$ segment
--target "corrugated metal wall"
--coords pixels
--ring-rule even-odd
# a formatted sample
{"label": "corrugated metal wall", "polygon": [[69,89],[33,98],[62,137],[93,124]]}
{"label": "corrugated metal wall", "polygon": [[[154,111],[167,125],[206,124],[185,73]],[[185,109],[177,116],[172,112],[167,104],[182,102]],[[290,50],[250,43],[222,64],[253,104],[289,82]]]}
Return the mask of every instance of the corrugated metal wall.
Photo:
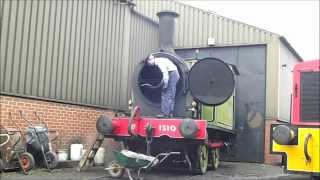
{"label": "corrugated metal wall", "polygon": [[175,37],[176,47],[186,47],[203,46],[207,46],[207,39],[211,37],[215,38],[217,44],[242,44],[255,43],[268,42],[274,34],[265,30],[231,19],[215,14],[177,2],[173,0],[154,0],[150,1],[142,0],[133,0],[137,5],[135,9],[158,22],[158,16],[157,18],[156,13],[162,10],[173,10],[179,13],[180,17],[176,21],[176,35]]}
{"label": "corrugated metal wall", "polygon": [[[134,66],[138,63],[145,59],[147,55],[152,51],[149,50],[158,50],[159,48],[159,25],[146,18],[140,14],[133,11],[132,15],[131,13],[132,19],[130,25],[130,41],[129,56],[131,60],[129,65],[128,78],[130,80],[134,71]],[[130,91],[127,92],[131,94],[131,81],[128,81],[128,87],[130,87]],[[150,23],[146,26],[146,21]],[[128,94],[127,96],[129,97],[132,95]]]}
{"label": "corrugated metal wall", "polygon": [[279,66],[279,35],[270,32],[247,24],[200,9],[172,0],[154,0],[150,1],[142,0],[133,0],[136,4],[136,10],[158,22],[158,19],[156,13],[162,10],[172,10],[178,12],[180,16],[176,21],[175,44],[176,48],[197,47],[203,47],[207,46],[207,41],[209,37],[215,39],[217,45],[230,45],[266,43],[267,45],[267,89],[266,94],[267,98],[266,117],[271,118],[277,117],[278,103],[277,104],[278,91],[277,93],[278,85],[278,68],[274,68]]}
{"label": "corrugated metal wall", "polygon": [[[137,13],[132,13],[128,6],[119,4],[118,0],[44,0],[0,0],[1,12],[0,67],[1,93],[44,98],[66,102],[92,105],[115,108],[124,108],[128,100],[131,86],[130,80],[134,65],[147,54],[158,47],[158,26]],[[278,69],[273,67],[279,67],[279,39],[278,35],[252,26],[171,0],[135,0],[136,5],[135,10],[157,21],[156,13],[161,10],[175,10],[181,15],[176,21],[176,47],[187,47],[206,46],[208,37],[212,37],[216,39],[217,44],[234,44],[267,43],[267,73],[267,102],[266,117],[277,117],[278,101]]]}
{"label": "corrugated metal wall", "polygon": [[[126,108],[129,95],[130,83],[129,85],[130,73],[134,65],[142,55],[128,56],[142,48],[146,54],[157,48],[158,42],[152,46],[143,40],[158,36],[158,26],[150,21],[142,21],[140,16],[132,15],[130,8],[126,5],[121,4],[116,0],[111,1],[101,0],[26,0],[22,1],[16,0],[1,0],[1,37],[0,41],[1,67],[0,73],[1,85],[1,93],[22,96],[41,98],[58,101],[120,109]],[[140,22],[140,26],[134,27],[132,22]],[[149,33],[141,34],[146,29],[152,29]],[[132,43],[140,43],[139,46],[132,46]],[[142,38],[132,39],[138,36]],[[135,28],[132,33],[131,28]]]}

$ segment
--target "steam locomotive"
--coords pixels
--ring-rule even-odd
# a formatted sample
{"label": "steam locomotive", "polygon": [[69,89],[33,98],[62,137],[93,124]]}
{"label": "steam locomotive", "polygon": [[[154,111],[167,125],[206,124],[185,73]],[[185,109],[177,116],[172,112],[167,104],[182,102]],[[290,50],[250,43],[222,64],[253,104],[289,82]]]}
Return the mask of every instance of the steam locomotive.
{"label": "steam locomotive", "polygon": [[[132,80],[133,97],[130,102],[131,112],[130,117],[123,116],[114,118],[100,117],[97,122],[97,130],[107,138],[112,138],[122,142],[127,149],[149,155],[156,156],[157,154],[171,152],[180,152],[179,155],[174,155],[168,158],[165,163],[174,165],[179,163],[184,165],[192,172],[198,174],[205,174],[209,165],[215,170],[219,165],[219,149],[225,146],[229,137],[234,134],[234,114],[235,76],[237,73],[236,67],[225,63],[221,60],[211,57],[190,61],[186,61],[174,53],[173,49],[174,19],[180,15],[171,11],[163,11],[158,13],[160,28],[160,51],[151,54],[156,58],[159,57],[167,58],[177,66],[180,77],[177,87],[175,103],[175,107],[172,118],[161,118],[156,115],[161,113],[160,103],[161,105],[162,73],[156,66],[147,66],[143,63],[139,63],[135,69]],[[208,116],[215,116],[215,111],[225,113],[228,120],[224,119],[224,123],[216,123]],[[149,83],[149,87],[144,85]]]}

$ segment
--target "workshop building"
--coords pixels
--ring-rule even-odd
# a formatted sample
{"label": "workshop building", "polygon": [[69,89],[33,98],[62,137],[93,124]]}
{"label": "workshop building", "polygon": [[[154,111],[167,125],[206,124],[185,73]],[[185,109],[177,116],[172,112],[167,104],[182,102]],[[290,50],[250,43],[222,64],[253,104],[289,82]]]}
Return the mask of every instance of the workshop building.
{"label": "workshop building", "polygon": [[[33,112],[37,111],[41,118],[48,123],[49,128],[59,130],[61,146],[67,146],[76,139],[81,139],[86,145],[96,136],[95,121],[102,114],[114,116],[116,112],[128,110],[128,102],[131,97],[131,75],[136,64],[142,60],[150,53],[159,49],[159,26],[156,13],[162,10],[173,10],[181,15],[176,19],[175,46],[178,55],[192,58],[198,55],[205,56],[208,48],[217,53],[222,48],[234,48],[235,58],[242,47],[249,48],[260,48],[263,55],[258,57],[263,60],[258,62],[264,69],[264,77],[261,83],[265,85],[264,104],[262,110],[258,112],[258,126],[262,131],[257,141],[261,141],[263,148],[258,159],[249,161],[272,163],[270,162],[280,161],[279,156],[269,156],[270,124],[278,120],[290,122],[290,108],[292,87],[291,82],[293,65],[303,60],[286,39],[281,35],[225,17],[172,0],[155,0],[151,1],[139,0],[70,0],[66,1],[60,0],[37,1],[29,0],[20,1],[16,0],[2,0],[0,4],[0,83],[1,126],[14,127],[9,116],[9,112],[20,127],[25,128],[26,124],[21,120],[18,111],[22,110],[26,116],[35,121]],[[239,131],[240,136],[247,136],[245,131]],[[207,55],[216,56],[215,52]]]}

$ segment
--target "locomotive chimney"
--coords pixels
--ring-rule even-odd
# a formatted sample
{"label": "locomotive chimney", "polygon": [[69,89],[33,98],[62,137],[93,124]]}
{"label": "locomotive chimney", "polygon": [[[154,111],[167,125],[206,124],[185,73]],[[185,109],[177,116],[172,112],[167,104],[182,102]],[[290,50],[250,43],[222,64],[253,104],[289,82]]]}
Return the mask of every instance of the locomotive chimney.
{"label": "locomotive chimney", "polygon": [[159,33],[160,49],[167,51],[174,52],[174,42],[175,24],[175,18],[179,16],[179,14],[173,11],[160,11],[162,12],[158,12],[157,15],[159,18]]}

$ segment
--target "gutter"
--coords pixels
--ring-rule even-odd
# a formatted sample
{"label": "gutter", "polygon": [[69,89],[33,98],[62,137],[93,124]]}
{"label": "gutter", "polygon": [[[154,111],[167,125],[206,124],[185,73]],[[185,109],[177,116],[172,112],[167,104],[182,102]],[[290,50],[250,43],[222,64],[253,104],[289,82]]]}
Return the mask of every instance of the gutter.
{"label": "gutter", "polygon": [[121,1],[125,1],[125,3],[122,2],[122,4],[124,4],[128,6],[133,14],[135,14],[139,16],[147,21],[151,22],[152,23],[157,26],[159,26],[159,23],[151,18],[141,13],[135,9],[136,5],[136,3],[132,1],[135,1],[133,0],[119,0]]}
{"label": "gutter", "polygon": [[299,61],[303,62],[303,59],[298,53],[287,40],[284,36],[280,36],[279,38],[280,40],[289,50]]}

